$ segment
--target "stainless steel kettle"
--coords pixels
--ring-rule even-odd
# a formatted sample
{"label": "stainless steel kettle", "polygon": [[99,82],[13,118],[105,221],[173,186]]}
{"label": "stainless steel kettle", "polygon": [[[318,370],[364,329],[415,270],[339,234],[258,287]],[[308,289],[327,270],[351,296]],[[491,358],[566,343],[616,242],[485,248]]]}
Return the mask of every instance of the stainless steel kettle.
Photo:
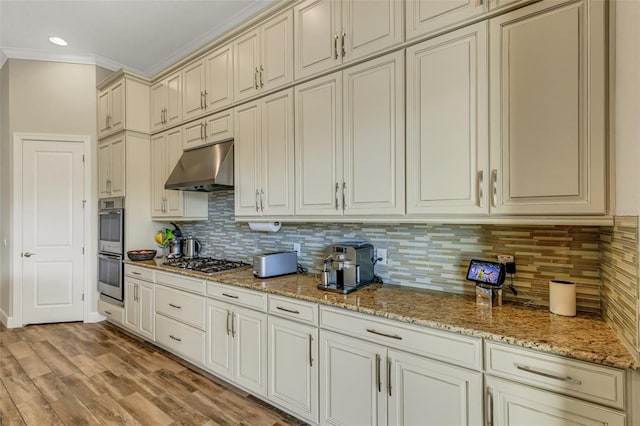
{"label": "stainless steel kettle", "polygon": [[188,237],[183,238],[182,245],[182,253],[184,258],[194,258],[198,257],[200,252],[201,246],[200,242],[195,238],[191,236],[186,236]]}

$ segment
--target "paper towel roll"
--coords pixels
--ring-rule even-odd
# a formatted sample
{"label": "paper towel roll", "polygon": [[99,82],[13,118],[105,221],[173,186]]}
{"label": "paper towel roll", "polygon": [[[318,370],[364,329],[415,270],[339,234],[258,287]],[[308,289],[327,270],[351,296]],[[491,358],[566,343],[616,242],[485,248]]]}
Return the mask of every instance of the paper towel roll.
{"label": "paper towel roll", "polygon": [[573,282],[557,280],[552,280],[549,282],[550,288],[550,311],[556,314],[566,316],[576,316],[576,286]]}
{"label": "paper towel roll", "polygon": [[279,222],[248,222],[249,226],[251,230],[255,231],[270,232],[277,232],[281,227],[281,223]]}

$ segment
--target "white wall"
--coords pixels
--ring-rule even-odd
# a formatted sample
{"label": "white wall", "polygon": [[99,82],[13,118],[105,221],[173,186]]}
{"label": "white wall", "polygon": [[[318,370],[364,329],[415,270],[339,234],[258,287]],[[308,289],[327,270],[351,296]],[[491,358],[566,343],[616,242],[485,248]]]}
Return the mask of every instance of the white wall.
{"label": "white wall", "polygon": [[[9,251],[16,252],[19,248],[13,247],[10,224],[11,204],[11,181],[12,135],[16,132],[41,133],[91,136],[91,149],[87,162],[91,167],[92,173],[91,182],[86,182],[88,214],[92,217],[97,217],[97,160],[96,143],[97,139],[96,78],[104,78],[105,72],[92,65],[9,59],[5,66],[8,76],[2,75],[3,99],[8,98],[6,111],[10,111],[7,126],[2,125],[2,191],[0,205],[2,209],[2,234],[0,240],[7,238],[8,244],[2,255],[2,280],[0,284],[0,307],[10,318],[13,314]],[[87,253],[90,264],[89,277],[96,277],[97,230],[94,219],[90,234],[92,244]],[[92,303],[88,311],[95,311],[97,304],[97,292],[94,285],[90,285],[92,292],[89,296]]]}
{"label": "white wall", "polygon": [[615,215],[624,216],[640,216],[640,192],[638,188],[640,181],[638,170],[640,166],[640,15],[640,0],[618,0],[615,4],[615,29],[611,32],[614,38],[615,50],[612,54],[615,62],[613,75],[615,88],[613,92],[612,106],[615,114],[612,122],[615,145],[616,200]]}

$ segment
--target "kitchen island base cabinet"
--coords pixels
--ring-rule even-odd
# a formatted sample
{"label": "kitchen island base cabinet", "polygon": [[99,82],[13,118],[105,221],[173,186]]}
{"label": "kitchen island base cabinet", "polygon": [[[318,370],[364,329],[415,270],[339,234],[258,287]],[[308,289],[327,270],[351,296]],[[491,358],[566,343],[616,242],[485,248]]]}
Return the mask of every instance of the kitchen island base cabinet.
{"label": "kitchen island base cabinet", "polygon": [[556,394],[551,392],[539,390],[526,385],[519,384],[486,375],[487,397],[487,424],[498,426],[547,425],[553,426],[557,425],[622,426],[626,424],[624,414],[601,406]]}
{"label": "kitchen island base cabinet", "polygon": [[290,320],[269,316],[268,321],[269,334],[268,339],[268,360],[269,364],[268,377],[268,399],[288,409],[299,417],[314,423],[318,423],[318,328],[307,325],[300,324]]}

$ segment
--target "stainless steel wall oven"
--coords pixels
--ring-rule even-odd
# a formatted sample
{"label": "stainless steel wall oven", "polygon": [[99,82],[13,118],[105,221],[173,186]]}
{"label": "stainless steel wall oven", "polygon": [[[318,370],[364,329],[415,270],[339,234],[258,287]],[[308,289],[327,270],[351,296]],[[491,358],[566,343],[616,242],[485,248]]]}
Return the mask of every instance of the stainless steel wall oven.
{"label": "stainless steel wall oven", "polygon": [[123,281],[124,230],[125,223],[124,216],[124,197],[116,197],[114,198],[107,198],[99,200],[99,217],[98,230],[99,235],[98,248],[99,252],[98,257],[98,291],[103,295],[121,302],[124,300]]}

